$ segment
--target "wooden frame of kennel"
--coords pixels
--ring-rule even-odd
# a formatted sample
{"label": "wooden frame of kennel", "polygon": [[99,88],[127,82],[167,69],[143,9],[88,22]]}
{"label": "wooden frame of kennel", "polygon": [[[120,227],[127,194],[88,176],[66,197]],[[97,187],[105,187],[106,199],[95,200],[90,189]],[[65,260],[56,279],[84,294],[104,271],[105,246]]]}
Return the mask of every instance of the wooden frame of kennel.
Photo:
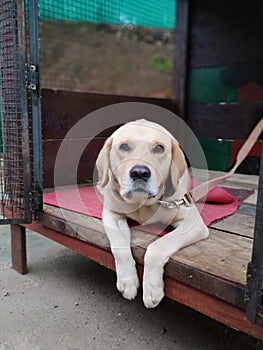
{"label": "wooden frame of kennel", "polygon": [[[100,220],[71,213],[71,223],[64,219],[63,211],[47,206],[42,209],[41,193],[43,188],[53,186],[54,150],[57,150],[66,131],[77,121],[90,112],[113,103],[135,101],[152,103],[180,113],[198,135],[207,135],[245,138],[254,123],[259,117],[255,110],[255,106],[241,105],[194,105],[189,102],[187,95],[190,64],[194,65],[196,55],[201,66],[205,56],[207,66],[210,58],[216,64],[227,56],[216,58],[206,49],[205,53],[198,55],[199,51],[193,36],[198,27],[194,20],[196,13],[208,12],[203,0],[190,1],[178,0],[177,5],[177,50],[175,62],[175,69],[178,74],[175,84],[175,100],[143,98],[45,90],[41,90],[42,104],[42,148],[40,135],[39,92],[35,73],[31,75],[29,87],[33,93],[34,105],[33,118],[36,124],[34,128],[36,137],[34,144],[35,154],[34,162],[37,173],[41,174],[41,154],[43,150],[43,164],[44,176],[43,185],[39,177],[31,194],[32,205],[31,206],[32,214],[37,213],[37,219],[29,223],[11,224],[12,252],[13,267],[21,273],[27,273],[26,250],[26,227],[41,234],[113,270],[114,262],[106,243],[107,240]],[[224,245],[226,241],[233,245],[240,244],[240,252],[246,251],[246,259],[238,262],[239,266],[249,261],[253,245],[253,254],[248,275],[248,284],[244,279],[244,270],[242,274],[242,283],[237,279],[222,275],[216,275],[213,271],[200,266],[191,266],[187,251],[197,256],[202,250],[202,244],[187,248],[169,261],[165,271],[165,295],[234,328],[263,340],[261,300],[262,274],[262,263],[259,252],[262,246],[262,192],[263,170],[261,166],[254,244],[251,235],[251,223],[254,217],[248,215],[250,233],[247,235],[244,223],[241,218],[243,214],[238,211],[237,216],[211,228],[212,233],[210,243]],[[142,275],[144,253],[146,248],[140,232],[134,232],[134,237],[141,242],[133,247],[133,252],[137,262],[140,275]],[[94,144],[94,148],[90,155],[90,169],[84,174],[92,178],[94,162],[100,146],[107,135],[101,135],[99,143]],[[251,177],[235,177],[233,182],[240,186],[248,187],[251,183]],[[36,2],[28,1],[31,5],[29,16],[33,23],[37,22]],[[34,40],[31,49],[36,49],[38,45],[37,26],[32,25]],[[54,121],[54,115],[59,126],[55,134],[50,126]],[[213,112],[213,122],[217,123],[218,128],[214,130],[208,117]],[[229,235],[229,226],[233,228],[235,220],[239,220],[241,226],[235,227]],[[29,65],[38,68],[37,51],[35,51],[35,61]],[[233,261],[230,248],[227,254],[229,259],[227,268],[231,267],[230,261]],[[225,117],[231,117],[231,122],[226,129],[224,122]],[[217,5],[226,7],[226,2],[217,1]],[[240,15],[245,14],[243,6],[240,10]],[[225,23],[221,23],[217,30],[222,29]],[[253,324],[246,320],[246,307],[248,318]],[[223,254],[221,264],[226,262]],[[241,128],[233,128],[232,125],[239,125]],[[243,38],[242,32],[238,37]],[[257,51],[259,56],[263,53]],[[201,129],[201,124],[206,126]],[[254,182],[252,189],[256,187]],[[83,229],[86,233],[83,237]]]}

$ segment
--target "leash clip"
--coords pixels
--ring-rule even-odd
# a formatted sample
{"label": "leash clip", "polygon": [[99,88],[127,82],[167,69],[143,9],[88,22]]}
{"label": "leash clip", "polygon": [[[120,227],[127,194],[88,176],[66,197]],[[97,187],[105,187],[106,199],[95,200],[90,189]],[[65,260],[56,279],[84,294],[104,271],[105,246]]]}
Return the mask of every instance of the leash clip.
{"label": "leash clip", "polygon": [[190,207],[192,206],[193,202],[191,198],[188,193],[184,195],[182,199],[178,200],[169,201],[165,201],[159,200],[159,203],[163,206],[169,209],[179,209],[181,206]]}

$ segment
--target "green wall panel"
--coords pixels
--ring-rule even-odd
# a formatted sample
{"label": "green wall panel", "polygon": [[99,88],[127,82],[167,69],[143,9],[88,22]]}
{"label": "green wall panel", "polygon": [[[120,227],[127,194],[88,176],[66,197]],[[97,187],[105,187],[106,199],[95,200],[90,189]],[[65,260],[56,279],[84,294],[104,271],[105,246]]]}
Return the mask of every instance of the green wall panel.
{"label": "green wall panel", "polygon": [[208,68],[192,69],[190,73],[189,96],[191,101],[196,102],[210,103],[225,102],[236,102],[238,99],[238,93],[237,89],[226,86],[223,83],[220,74],[226,67],[214,67],[212,68]]}
{"label": "green wall panel", "polygon": [[216,139],[210,139],[202,138],[204,139],[199,139],[199,141],[203,149],[207,162],[208,169],[211,170],[225,171],[226,170],[230,167],[231,147],[232,141],[230,140]]}

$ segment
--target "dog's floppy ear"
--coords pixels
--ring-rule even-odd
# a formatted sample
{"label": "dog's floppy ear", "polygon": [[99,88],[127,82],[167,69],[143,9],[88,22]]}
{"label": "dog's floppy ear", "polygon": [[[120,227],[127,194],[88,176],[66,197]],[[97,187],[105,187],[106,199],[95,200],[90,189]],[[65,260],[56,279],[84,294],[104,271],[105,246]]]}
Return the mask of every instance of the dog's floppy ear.
{"label": "dog's floppy ear", "polygon": [[187,168],[187,165],[184,154],[178,143],[175,139],[172,139],[172,151],[171,168],[170,172],[171,180],[173,186],[175,190],[176,190],[178,186],[178,182],[180,178],[184,173]]}
{"label": "dog's floppy ear", "polygon": [[110,159],[110,152],[112,145],[112,137],[109,137],[106,141],[99,154],[96,162],[96,166],[98,171],[98,179],[101,187],[105,187],[109,180]]}

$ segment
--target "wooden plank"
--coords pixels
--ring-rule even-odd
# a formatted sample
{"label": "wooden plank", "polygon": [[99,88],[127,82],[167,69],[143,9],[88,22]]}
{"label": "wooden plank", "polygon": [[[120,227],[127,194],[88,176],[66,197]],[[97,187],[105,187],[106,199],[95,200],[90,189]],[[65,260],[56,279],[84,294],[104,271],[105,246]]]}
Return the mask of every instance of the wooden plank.
{"label": "wooden plank", "polygon": [[186,104],[188,92],[189,68],[189,54],[188,50],[189,46],[189,9],[191,1],[187,0],[177,0],[176,7],[176,11],[177,15],[176,20],[176,38],[174,65],[174,99],[177,107],[178,113],[182,119],[187,120],[187,104]]}
{"label": "wooden plank", "polygon": [[165,295],[172,299],[177,301],[202,313],[226,325],[235,329],[246,333],[250,335],[259,339],[263,340],[263,328],[253,324],[249,323],[246,319],[245,312],[240,309],[233,306],[227,303],[223,302],[219,299],[210,295],[195,289],[187,286],[175,280],[169,278],[165,278]]}
{"label": "wooden plank", "polygon": [[[41,222],[43,225],[51,228],[81,240],[109,250],[110,248],[109,242],[104,230],[103,224],[101,220],[96,218],[85,215],[67,210],[47,205],[44,205],[44,213],[41,217]],[[143,246],[147,243],[147,245],[151,242],[156,239],[155,235],[148,233],[143,233],[139,231],[135,231],[132,240],[132,245],[139,245]]]}
{"label": "wooden plank", "polygon": [[238,64],[250,62],[259,62],[263,57],[263,47],[259,44],[263,27],[262,19],[260,15],[263,10],[263,6],[261,1],[257,0],[250,6],[245,2],[234,0],[229,1],[215,0],[209,3],[204,0],[192,0],[191,15],[191,67],[202,67],[221,66],[227,64]]}
{"label": "wooden plank", "polygon": [[[46,89],[41,89],[42,118],[43,140],[59,139],[63,139],[68,132],[82,118],[90,113],[103,107],[112,105],[117,103],[130,102],[140,102],[153,104],[175,112],[175,105],[172,100],[164,98],[151,98],[131,96],[112,95],[108,94],[88,93],[69,91],[65,91]],[[85,137],[95,137],[91,130],[84,130]],[[106,137],[112,133],[113,129],[111,128],[99,135]],[[100,132],[104,129],[102,124]]]}
{"label": "wooden plank", "polygon": [[215,138],[234,139],[246,139],[250,132],[261,117],[260,112],[256,111],[256,103],[219,103],[215,104],[211,103],[189,103],[187,123],[193,131],[197,137]]}
{"label": "wooden plank", "polygon": [[[214,319],[236,329],[244,332],[260,339],[263,339],[263,329],[255,325],[250,324],[245,318],[245,312],[219,299],[201,291],[195,289],[168,277],[165,277],[164,281],[165,285],[165,295]],[[56,231],[49,229],[38,223],[35,222],[24,226],[57,242],[97,262],[102,265],[114,270],[115,269],[113,256],[109,251],[103,250],[87,243],[84,243],[79,240]],[[142,276],[142,267],[139,265],[139,275]]]}
{"label": "wooden plank", "polygon": [[[246,266],[250,258],[251,246],[251,240],[242,237],[234,238],[230,235],[225,233],[212,230],[209,240],[203,241],[182,250],[172,257],[165,269],[166,275],[196,288],[207,292],[240,307],[244,307],[244,288],[246,280]],[[47,227],[57,230],[63,233],[103,248],[109,251],[109,243],[104,231],[101,220],[53,207],[45,206],[45,212],[41,219],[41,223]],[[157,238],[156,235],[135,230],[133,230],[132,237],[132,242],[133,252],[137,262],[143,264],[145,250],[149,244]]]}
{"label": "wooden plank", "polygon": [[[219,27],[193,28],[191,38],[192,45],[191,50],[192,54],[190,60],[190,66],[193,68],[198,68],[213,67],[231,65],[237,65],[244,64],[244,70],[247,63],[262,61],[263,57],[263,52],[262,45],[258,45],[263,28],[262,21],[259,24],[248,26],[242,26],[242,24],[238,26],[230,25],[223,27],[224,23]],[[216,15],[216,10],[212,12]]]}
{"label": "wooden plank", "polygon": [[[172,260],[191,267],[214,275],[233,282],[244,285],[246,284],[246,268],[251,256],[252,240],[247,237],[241,237],[216,230],[211,229],[209,239],[202,241],[183,249],[173,256]],[[45,214],[41,220],[42,223],[56,229],[93,244],[109,249],[109,243],[104,231],[103,225],[101,220],[81,214],[62,209],[49,206],[45,206],[44,210]],[[158,237],[153,234],[133,229],[132,240],[132,245],[145,248]],[[239,235],[243,233],[239,231]]]}
{"label": "wooden plank", "polygon": [[202,241],[183,249],[176,254],[173,258],[175,261],[189,265],[194,269],[200,270],[230,281],[243,285],[246,285],[246,271],[248,262],[250,261],[252,248],[252,240],[245,237],[241,237],[230,234],[212,229],[210,229],[210,235],[209,239]]}
{"label": "wooden plank", "polygon": [[[77,168],[77,175],[74,171],[70,172],[64,172],[60,177],[56,176],[56,186],[62,186],[69,185],[73,183],[77,183],[79,184],[92,182],[94,179],[94,175],[95,163],[100,149],[105,141],[105,138],[99,137],[93,139],[89,138],[79,138],[64,140],[56,139],[58,140],[44,140],[42,144],[43,162],[43,176],[44,188],[50,188],[55,187],[54,180],[55,173],[54,171],[57,159],[57,156],[63,140],[63,152],[65,153],[64,162],[64,166],[68,169],[75,169],[73,163]],[[57,171],[56,175],[58,175]]]}
{"label": "wooden plank", "polygon": [[[249,216],[249,221],[246,214],[237,213],[232,217],[227,218],[214,226],[209,240],[201,242],[193,246],[187,247],[174,256],[170,261],[165,270],[167,275],[197,289],[204,290],[212,295],[216,294],[219,298],[244,308],[244,289],[246,282],[246,270],[247,264],[250,260],[252,241],[246,237],[252,237],[253,227],[253,216]],[[100,220],[77,213],[49,206],[45,206],[45,214],[41,217],[41,222],[48,227],[52,228],[66,234],[88,242],[107,250],[109,249],[109,243],[105,234],[101,220]],[[132,235],[133,249],[137,261],[142,264],[145,251],[149,243],[156,239],[155,235],[134,230]],[[256,188],[257,184],[258,176],[251,176],[235,174],[223,186],[246,188]],[[222,174],[221,172],[209,171],[194,169],[194,175],[201,181],[206,180],[207,176],[212,177],[218,176]],[[235,215],[238,215],[235,220]]]}
{"label": "wooden plank", "polygon": [[[58,151],[62,141],[70,130],[72,131],[74,125],[90,113],[103,107],[124,102],[141,102],[153,104],[175,112],[175,103],[169,99],[133,97],[131,96],[120,96],[91,93],[85,93],[66,91],[55,91],[47,89],[42,89],[42,96],[41,100],[42,106],[42,123],[43,145],[43,167],[44,171],[43,180],[43,188],[49,188],[54,186],[54,168]],[[121,124],[118,120],[114,125],[114,116],[111,116],[111,122],[113,126],[109,127],[92,122],[87,128],[80,128],[77,133],[72,133],[67,143],[69,144],[68,161],[74,157],[74,152],[79,143],[81,143],[86,139],[89,144],[87,148],[85,148],[83,153],[79,160],[78,169],[78,183],[89,182],[93,177],[94,166],[96,158],[105,139]],[[72,174],[68,173],[64,177],[60,185],[69,184],[72,180]],[[99,129],[99,133],[97,133],[96,129]],[[125,115],[122,120],[125,121]]]}
{"label": "wooden plank", "polygon": [[258,190],[254,190],[254,193],[249,196],[249,197],[245,199],[243,203],[246,204],[255,205],[257,204]]}
{"label": "wooden plank", "polygon": [[[223,188],[224,187],[241,189],[256,190],[258,186],[258,181],[259,177],[257,175],[253,175],[239,174],[236,173],[222,183]],[[217,171],[209,171],[205,169],[200,169],[194,168],[192,171],[197,180],[201,182],[206,181],[213,178],[221,176],[225,174],[225,172]]]}
{"label": "wooden plank", "polygon": [[239,212],[237,212],[237,213],[215,223],[210,226],[212,228],[231,233],[231,234],[235,234],[244,236],[249,238],[253,238],[254,237],[254,233],[255,217],[254,215],[243,214]]}
{"label": "wooden plank", "polygon": [[[260,0],[253,1],[253,6],[247,6],[247,2],[241,2],[238,0],[215,0],[209,3],[205,0],[193,0],[193,6],[192,10],[195,10],[194,15],[193,21],[195,26],[200,27],[205,27],[209,26],[214,27],[220,27],[222,23],[226,24],[226,22],[230,23],[235,26],[247,25],[249,20],[255,19],[260,20],[261,11],[260,10],[262,4]],[[242,13],[248,16],[242,16]]]}
{"label": "wooden plank", "polygon": [[[251,256],[252,240],[247,237],[241,237],[216,230],[211,229],[209,239],[183,249],[173,256],[172,260],[199,270],[242,285],[246,285],[246,268]],[[103,225],[101,220],[81,214],[62,209],[49,206],[45,206],[44,210],[44,214],[41,220],[42,224],[98,246],[109,249],[109,243],[104,231]],[[152,242],[157,239],[156,235],[137,230],[133,230],[132,239],[132,245],[141,247],[145,249]],[[241,230],[237,234],[242,235]]]}

